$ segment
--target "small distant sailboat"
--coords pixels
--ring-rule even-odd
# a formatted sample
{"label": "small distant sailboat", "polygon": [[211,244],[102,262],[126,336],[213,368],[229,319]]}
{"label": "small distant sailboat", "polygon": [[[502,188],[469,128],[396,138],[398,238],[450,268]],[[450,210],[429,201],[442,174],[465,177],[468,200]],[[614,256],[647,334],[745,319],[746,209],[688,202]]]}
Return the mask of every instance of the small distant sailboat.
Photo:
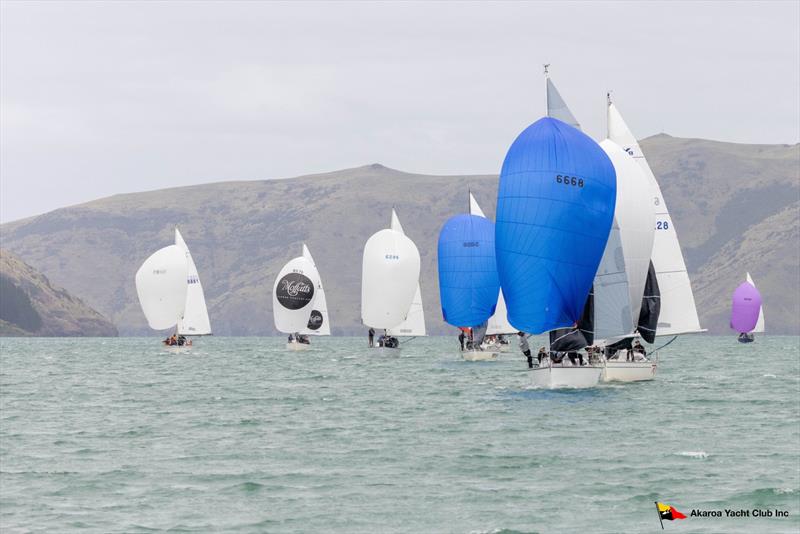
{"label": "small distant sailboat", "polygon": [[362,323],[372,330],[379,329],[385,330],[371,346],[378,348],[396,350],[400,348],[399,336],[417,337],[426,335],[424,315],[419,278],[421,265],[419,251],[411,239],[406,236],[395,210],[392,208],[390,228],[381,230],[371,236],[365,245],[362,261],[362,282],[361,309]]}
{"label": "small distant sailboat", "polygon": [[[487,330],[487,321],[495,311],[500,287],[495,257],[495,226],[483,214],[470,191],[469,196],[469,213],[454,216],[447,220],[440,231],[437,248],[440,297],[443,319],[448,323],[461,329],[461,355],[467,361],[496,360],[499,351],[488,348],[484,342]],[[464,337],[464,329],[472,333],[471,339]]]}
{"label": "small distant sailboat", "polygon": [[193,344],[187,336],[199,336],[212,334],[205,298],[197,269],[188,247],[178,229],[175,228],[175,244],[162,248],[149,257],[138,270],[135,277],[138,298],[149,325],[153,330],[162,330],[175,327],[175,333],[164,342],[173,348],[187,348]]}
{"label": "small distant sailboat", "polygon": [[292,259],[282,268],[277,277],[273,289],[273,312],[276,329],[289,335],[286,349],[295,351],[306,350],[310,347],[309,335],[330,335],[330,326],[324,288],[318,270],[307,246],[303,244],[301,256]]}
{"label": "small distant sailboat", "polygon": [[746,273],[746,281],[739,285],[733,293],[730,325],[733,330],[739,332],[738,341],[742,343],[749,343],[754,341],[755,338],[754,333],[763,333],[765,329],[762,301],[760,293],[753,282],[749,273]]}
{"label": "small distant sailboat", "polygon": [[[548,100],[548,117],[540,119],[524,130],[510,147],[503,163],[498,192],[496,227],[496,258],[501,286],[507,304],[509,322],[520,331],[537,334],[566,328],[572,331],[552,335],[548,357],[530,371],[534,385],[541,387],[592,387],[598,384],[603,367],[590,363],[582,366],[577,362],[578,352],[592,342],[583,335],[591,332],[583,320],[594,315],[590,309],[592,285],[612,227],[616,197],[616,176],[612,162],[596,142],[568,123],[577,124],[555,89],[545,69]],[[573,337],[575,345],[561,352],[558,343]],[[556,108],[560,119],[553,117]]]}

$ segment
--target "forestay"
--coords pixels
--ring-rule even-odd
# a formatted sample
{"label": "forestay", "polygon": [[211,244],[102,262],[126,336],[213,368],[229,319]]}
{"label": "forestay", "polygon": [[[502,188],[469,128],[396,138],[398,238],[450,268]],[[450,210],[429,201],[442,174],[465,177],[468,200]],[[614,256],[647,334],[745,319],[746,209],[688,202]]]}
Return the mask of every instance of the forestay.
{"label": "forestay", "polygon": [[613,103],[608,104],[608,137],[615,142],[638,163],[650,183],[652,204],[655,212],[654,239],[652,258],[661,294],[661,311],[657,329],[657,335],[672,335],[702,331],[699,321],[690,282],[675,228],[657,181],[638,143]]}
{"label": "forestay", "polygon": [[187,292],[183,316],[178,323],[177,334],[186,335],[208,335],[212,334],[204,293],[197,269],[187,245],[176,226],[175,231],[175,245],[184,251],[187,265]]}
{"label": "forestay", "polygon": [[162,330],[175,326],[183,314],[186,302],[188,269],[184,250],[175,245],[170,245],[155,252],[144,262],[135,275],[135,283],[140,304],[150,327],[156,330]]}
{"label": "forestay", "polygon": [[533,333],[540,333],[560,327],[570,327],[580,318],[612,226],[616,194],[616,179],[613,165],[601,148],[590,138],[578,130],[556,119],[543,117],[521,133],[509,149],[502,168],[498,193],[496,232],[496,254],[500,281],[507,304],[509,322],[518,330]]}
{"label": "forestay", "polygon": [[392,229],[384,229],[371,236],[365,245],[362,262],[362,284],[361,305],[362,321],[365,325],[377,328],[390,328],[400,325],[407,317],[418,288],[420,269],[420,257],[416,246],[403,232],[394,209],[392,215]]}

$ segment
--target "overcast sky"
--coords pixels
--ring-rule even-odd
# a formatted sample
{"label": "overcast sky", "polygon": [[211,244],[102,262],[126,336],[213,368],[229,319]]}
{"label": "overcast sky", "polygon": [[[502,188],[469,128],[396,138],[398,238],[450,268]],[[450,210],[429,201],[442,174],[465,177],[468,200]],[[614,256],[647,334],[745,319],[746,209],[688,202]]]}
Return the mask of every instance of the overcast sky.
{"label": "overcast sky", "polygon": [[800,137],[800,5],[797,1],[751,3],[531,3],[527,4],[307,3],[148,3],[2,2],[0,16],[0,221],[8,221],[112,194],[215,181],[287,177],[377,163],[412,172],[444,174],[498,173],[505,153],[518,132],[545,113],[542,63],[551,63],[551,76],[587,133],[601,139],[605,131],[605,93],[609,88],[629,125],[640,138],[658,133],[748,143],[796,143]]}

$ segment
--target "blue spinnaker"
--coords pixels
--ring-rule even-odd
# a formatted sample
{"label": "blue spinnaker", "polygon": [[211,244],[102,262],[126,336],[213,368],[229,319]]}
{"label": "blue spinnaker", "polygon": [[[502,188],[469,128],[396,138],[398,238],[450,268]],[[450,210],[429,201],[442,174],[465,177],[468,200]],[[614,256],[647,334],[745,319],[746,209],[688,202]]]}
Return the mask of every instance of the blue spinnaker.
{"label": "blue spinnaker", "polygon": [[580,131],[556,119],[547,117],[536,121],[520,134],[509,149],[502,168],[498,192],[496,227],[496,253],[499,276],[508,309],[508,320],[516,329],[531,333],[540,333],[557,328],[571,326],[579,320],[605,247],[612,224],[616,197],[616,176],[612,163],[597,143]]}
{"label": "blue spinnaker", "polygon": [[452,217],[444,225],[440,233],[438,244],[438,258],[440,297],[444,321],[456,327],[476,326],[486,322],[495,310],[499,288],[499,281],[495,258],[495,230],[492,222],[483,217],[464,214]]}

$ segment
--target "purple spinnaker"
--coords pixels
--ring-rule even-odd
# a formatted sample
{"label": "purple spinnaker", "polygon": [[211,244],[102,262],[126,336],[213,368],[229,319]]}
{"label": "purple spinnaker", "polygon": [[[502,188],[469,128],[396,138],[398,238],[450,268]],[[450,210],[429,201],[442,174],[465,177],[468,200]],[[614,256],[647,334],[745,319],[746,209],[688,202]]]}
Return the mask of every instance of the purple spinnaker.
{"label": "purple spinnaker", "polygon": [[737,287],[733,294],[730,327],[740,333],[747,333],[753,330],[757,322],[762,302],[761,294],[751,283],[744,282]]}

